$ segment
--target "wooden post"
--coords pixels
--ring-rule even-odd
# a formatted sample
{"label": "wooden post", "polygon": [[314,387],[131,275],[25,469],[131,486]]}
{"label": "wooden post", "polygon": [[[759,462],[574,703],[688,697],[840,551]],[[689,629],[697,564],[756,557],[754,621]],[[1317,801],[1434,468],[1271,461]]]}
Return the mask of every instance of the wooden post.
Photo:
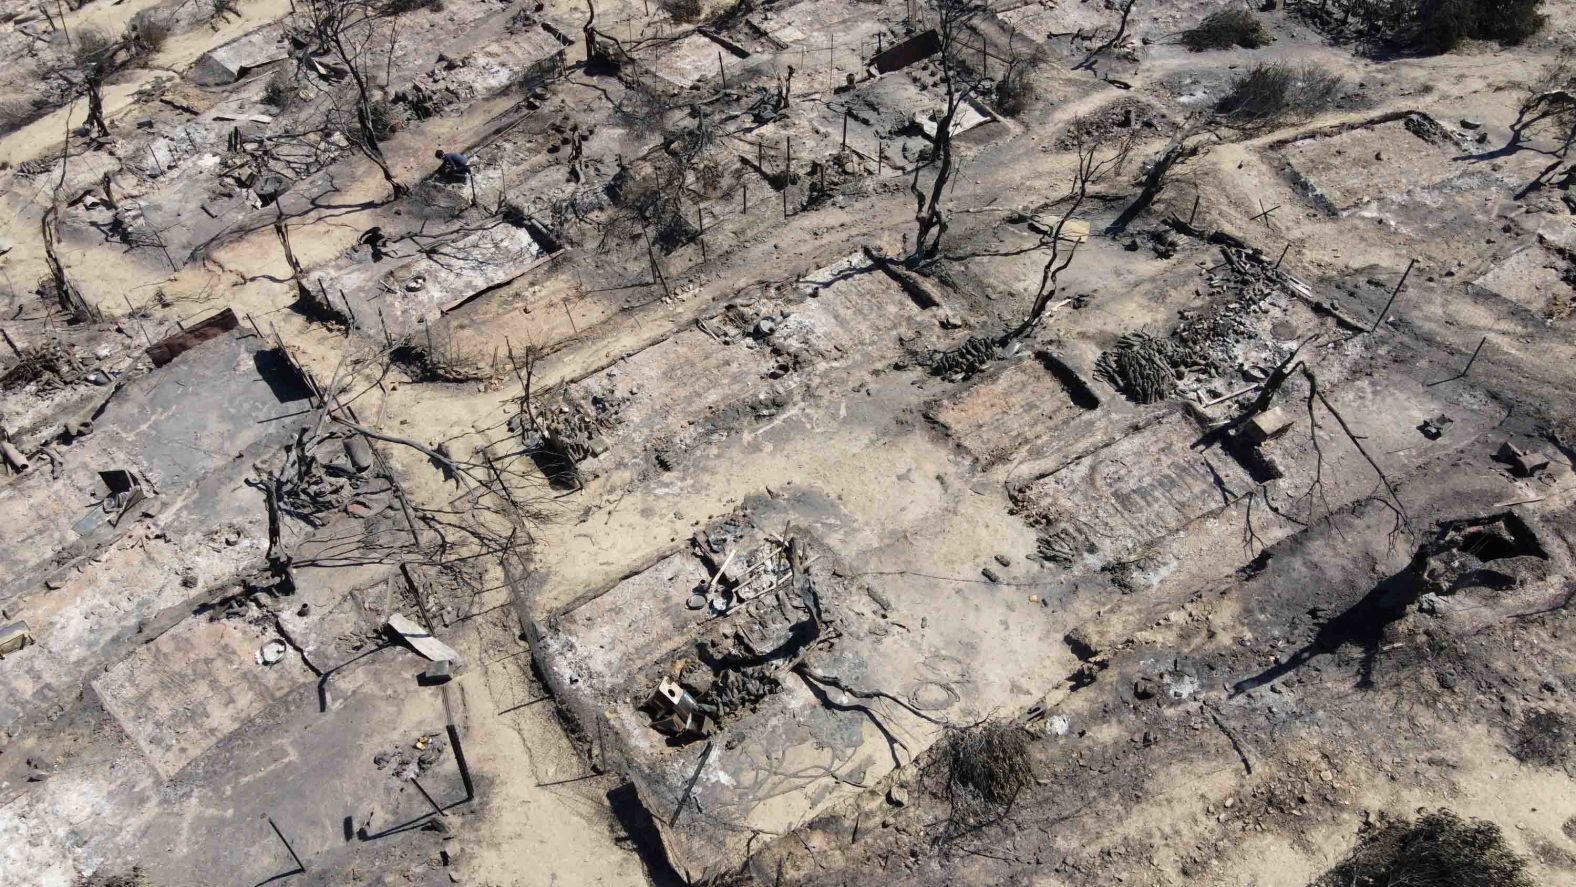
{"label": "wooden post", "polygon": [[784,164],[782,197],[784,218],[789,216],[789,204],[788,193],[791,186],[791,147],[792,139],[789,135],[785,140],[785,160]]}
{"label": "wooden post", "polygon": [[845,109],[842,125],[842,131],[840,151],[845,151],[847,147],[847,138],[848,122],[851,111],[847,107]]}
{"label": "wooden post", "polygon": [[[648,228],[642,228],[648,250],[648,256],[655,276],[662,287],[665,295],[671,296],[667,281],[655,254],[653,243],[650,237]],[[573,328],[572,316],[571,323]]]}
{"label": "wooden post", "polygon": [[744,179],[742,182],[743,206],[741,213],[741,215],[748,213],[748,180]]}
{"label": "wooden post", "polygon": [[1283,260],[1289,251],[1290,245],[1289,240],[1285,245],[1282,252],[1273,267],[1277,271]]}
{"label": "wooden post", "polygon": [[1192,226],[1201,201],[1201,195],[1196,194],[1194,203],[1188,219],[1188,226]]}
{"label": "wooden post", "polygon": [[832,30],[830,38],[828,62],[828,82],[827,89],[829,92],[835,89],[834,75],[835,73],[835,46],[836,32]]}
{"label": "wooden post", "polygon": [[708,260],[705,236],[704,213],[703,207],[697,205],[697,219],[702,257],[703,262]]}
{"label": "wooden post", "polygon": [[359,321],[347,296],[343,290],[339,291],[348,316],[352,325],[358,327],[360,326]]}
{"label": "wooden post", "polygon": [[727,88],[727,82],[722,53],[719,49],[718,56],[719,73],[721,80],[721,86],[725,91]]}

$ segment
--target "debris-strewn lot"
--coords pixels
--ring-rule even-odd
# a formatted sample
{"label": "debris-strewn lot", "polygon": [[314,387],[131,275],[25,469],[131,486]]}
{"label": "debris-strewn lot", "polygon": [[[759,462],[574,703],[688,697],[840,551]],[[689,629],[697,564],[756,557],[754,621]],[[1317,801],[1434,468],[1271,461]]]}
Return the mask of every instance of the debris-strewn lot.
{"label": "debris-strewn lot", "polygon": [[9,0],[0,10],[0,577],[0,870],[18,885],[152,887],[225,884],[1197,885],[1551,887],[1576,881],[1576,172],[1576,17],[1556,2],[1291,0],[1254,9],[1197,3],[514,0]]}

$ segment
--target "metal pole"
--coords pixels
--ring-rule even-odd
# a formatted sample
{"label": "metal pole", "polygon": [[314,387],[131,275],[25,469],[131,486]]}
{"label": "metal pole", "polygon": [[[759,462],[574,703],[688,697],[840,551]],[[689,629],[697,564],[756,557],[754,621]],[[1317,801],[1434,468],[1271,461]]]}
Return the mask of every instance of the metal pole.
{"label": "metal pole", "polygon": [[1375,331],[1384,320],[1416,263],[1414,258],[1409,263],[1397,285],[1371,328],[1370,332]]}
{"label": "metal pole", "polygon": [[446,716],[446,729],[466,794],[466,801],[475,799],[475,790],[458,729],[449,684],[442,687],[444,705]]}
{"label": "metal pole", "polygon": [[446,817],[447,815],[443,808],[439,805],[426,789],[421,785],[417,779],[413,777],[411,781],[418,791],[430,805],[438,816],[442,817]]}
{"label": "metal pole", "polygon": [[1479,343],[1470,357],[1468,362],[1461,372],[1460,377],[1465,377],[1472,367],[1479,354],[1486,343],[1486,335],[1481,338]]}
{"label": "metal pole", "polygon": [[264,817],[293,860],[299,872],[306,872],[307,868],[294,850],[290,843],[276,824],[269,815],[265,814]]}

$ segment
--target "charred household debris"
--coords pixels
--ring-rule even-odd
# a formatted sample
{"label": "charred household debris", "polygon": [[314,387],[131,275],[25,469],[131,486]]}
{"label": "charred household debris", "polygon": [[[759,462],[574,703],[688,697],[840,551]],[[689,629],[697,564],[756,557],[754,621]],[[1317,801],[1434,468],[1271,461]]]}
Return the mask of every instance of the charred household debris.
{"label": "charred household debris", "polygon": [[1557,3],[1133,2],[463,0],[67,0],[0,8],[0,203],[0,872],[25,885],[398,884],[1018,885],[1556,885],[1576,882],[1576,479],[1576,61],[1576,12]]}

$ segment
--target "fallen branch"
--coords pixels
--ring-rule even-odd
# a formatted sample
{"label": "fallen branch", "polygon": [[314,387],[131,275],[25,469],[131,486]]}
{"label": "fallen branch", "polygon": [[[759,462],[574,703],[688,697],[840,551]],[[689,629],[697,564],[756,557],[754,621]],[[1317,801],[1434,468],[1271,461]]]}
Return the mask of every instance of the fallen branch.
{"label": "fallen branch", "polygon": [[1217,727],[1228,740],[1244,767],[1247,775],[1251,775],[1253,771],[1252,765],[1246,753],[1242,744],[1213,707],[1206,705],[1212,720]]}
{"label": "fallen branch", "polygon": [[916,708],[906,701],[892,694],[878,690],[862,690],[850,687],[837,677],[820,673],[803,661],[794,666],[793,671],[805,678],[819,684],[837,689],[851,696],[863,699],[886,699],[895,703],[917,717],[934,724],[945,725],[942,721]]}
{"label": "fallen branch", "polygon": [[462,477],[479,487],[487,487],[486,483],[472,474],[469,470],[460,463],[438,451],[409,439],[386,434],[369,429],[338,416],[332,416],[333,421],[351,430],[371,438],[413,449],[445,467],[454,477]]}

